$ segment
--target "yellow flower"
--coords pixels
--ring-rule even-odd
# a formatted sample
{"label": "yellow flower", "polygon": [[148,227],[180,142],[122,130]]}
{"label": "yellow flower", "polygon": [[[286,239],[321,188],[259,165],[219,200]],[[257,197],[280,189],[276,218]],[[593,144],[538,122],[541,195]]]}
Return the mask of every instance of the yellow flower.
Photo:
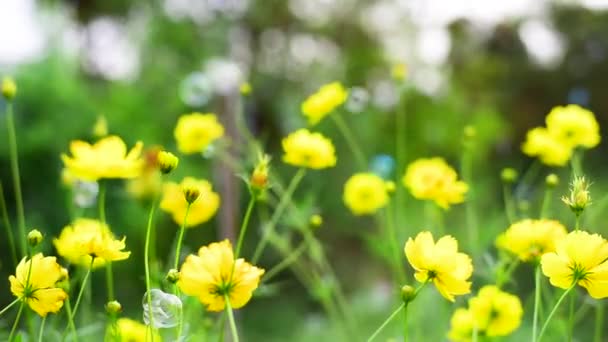
{"label": "yellow flower", "polygon": [[462,181],[458,180],[456,171],[447,164],[443,158],[436,157],[428,159],[419,159],[408,165],[406,172],[402,180],[404,185],[408,188],[413,197],[423,200],[432,200],[439,206],[445,209],[449,208],[451,204],[463,203],[465,194],[468,190],[468,185]]}
{"label": "yellow flower", "polygon": [[567,164],[572,155],[572,147],[557,138],[553,135],[545,127],[537,127],[527,132],[526,140],[522,146],[522,151],[527,155],[533,157],[538,157],[542,163],[551,166],[563,166]]}
{"label": "yellow flower", "polygon": [[23,298],[30,308],[43,318],[49,313],[55,313],[59,311],[63,305],[64,300],[67,298],[67,294],[63,289],[56,287],[57,283],[67,278],[67,270],[61,267],[56,261],[56,257],[44,257],[40,252],[27,261],[24,257],[17,266],[15,274],[9,277],[11,291],[16,297]]}
{"label": "yellow flower", "polygon": [[78,218],[70,225],[64,227],[59,237],[53,241],[58,254],[73,264],[89,268],[91,264],[91,258],[94,256],[93,269],[104,265],[106,261],[117,261],[126,259],[130,256],[130,252],[121,251],[125,248],[125,237],[121,240],[116,240],[107,225],[93,219]]}
{"label": "yellow flower", "polygon": [[264,270],[251,265],[241,258],[235,261],[231,244],[228,240],[219,241],[200,248],[197,255],[189,255],[181,267],[178,286],[185,294],[197,297],[206,307],[210,311],[222,311],[225,307],[224,295],[229,297],[231,307],[237,309],[243,307],[250,299],[254,290],[258,287],[260,279],[263,274]]}
{"label": "yellow flower", "polygon": [[335,149],[330,139],[325,137],[319,133],[312,133],[306,129],[300,129],[286,136],[282,141],[283,151],[284,149],[283,161],[288,164],[296,166],[314,169],[321,169],[335,166],[337,160],[335,153]]}
{"label": "yellow flower", "polygon": [[472,313],[474,326],[481,332],[490,337],[509,335],[520,326],[523,313],[522,305],[520,300],[517,296],[501,291],[497,286],[489,285],[481,288],[478,295],[469,300],[469,309]]}
{"label": "yellow flower", "polygon": [[212,143],[217,139],[223,136],[224,132],[224,127],[218,121],[216,115],[211,113],[203,114],[197,112],[189,114],[183,115],[179,118],[174,131],[174,136],[177,141],[179,151],[185,154],[201,153]]}
{"label": "yellow flower", "polygon": [[546,253],[555,251],[555,245],[557,241],[563,238],[567,235],[567,230],[559,221],[545,219],[537,220],[526,219],[512,224],[508,229],[497,238],[496,243],[497,247],[507,251],[515,255],[521,260],[525,262],[535,260]]}
{"label": "yellow flower", "polygon": [[442,296],[451,301],[454,301],[454,296],[468,294],[470,291],[471,282],[467,281],[471,276],[473,271],[471,258],[466,254],[458,252],[458,243],[456,239],[448,235],[442,237],[435,243],[432,235],[429,231],[425,231],[418,234],[413,241],[410,237],[405,245],[404,251],[408,261],[415,270],[415,278],[420,282],[427,282],[432,281]]}
{"label": "yellow flower", "polygon": [[547,128],[551,135],[560,141],[572,148],[581,147],[589,149],[598,145],[601,139],[599,132],[599,125],[593,113],[586,109],[574,104],[564,106],[557,106],[553,108],[546,118],[546,122]]}
{"label": "yellow flower", "polygon": [[459,342],[466,342],[471,341],[473,330],[473,316],[470,310],[462,308],[457,308],[453,314],[450,321],[450,330],[448,333],[448,337],[450,341]]}
{"label": "yellow flower", "polygon": [[[116,323],[118,328],[119,333],[121,342],[144,342],[152,340],[151,338],[146,338],[147,330],[147,326],[137,321],[127,318],[119,318]],[[154,341],[162,341],[161,337],[155,332]]]}
{"label": "yellow flower", "polygon": [[578,230],[570,233],[556,244],[556,251],[544,254],[541,259],[541,265],[543,274],[548,277],[552,285],[564,289],[568,289],[575,282],[579,285],[587,289],[590,296],[597,299],[608,297],[608,244],[604,238],[597,234],[590,234],[587,232]]}
{"label": "yellow flower", "polygon": [[188,188],[195,188],[199,190],[200,194],[196,200],[191,204],[186,224],[186,227],[193,227],[206,222],[214,216],[220,205],[220,196],[212,190],[212,186],[207,180],[201,179],[197,179],[190,177],[185,177],[180,184],[170,182],[164,185],[162,199],[160,205],[161,209],[171,214],[174,220],[178,225],[182,225],[184,220],[185,215],[188,204],[184,195],[183,189]]}
{"label": "yellow flower", "polygon": [[71,157],[65,154],[61,156],[65,166],[73,176],[80,179],[92,181],[105,178],[133,178],[139,176],[144,163],[140,156],[142,148],[142,142],[137,142],[135,146],[127,153],[127,149],[125,144],[121,138],[117,136],[109,136],[100,140],[92,145],[86,142],[77,140],[71,142],[70,147]]}
{"label": "yellow flower", "polygon": [[387,204],[389,199],[387,192],[386,182],[381,178],[371,173],[357,173],[349,178],[345,184],[343,199],[347,207],[356,215],[372,214]]}
{"label": "yellow flower", "polygon": [[308,119],[310,125],[315,125],[336,108],[345,102],[348,96],[348,93],[341,83],[337,82],[333,82],[322,86],[316,93],[315,93],[310,96],[302,103],[301,108],[303,113]]}

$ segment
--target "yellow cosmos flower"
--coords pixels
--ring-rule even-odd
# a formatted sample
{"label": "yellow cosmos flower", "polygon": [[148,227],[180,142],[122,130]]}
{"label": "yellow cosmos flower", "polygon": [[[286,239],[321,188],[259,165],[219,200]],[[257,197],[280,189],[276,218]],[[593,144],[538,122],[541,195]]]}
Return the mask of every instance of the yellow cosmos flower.
{"label": "yellow cosmos flower", "polygon": [[440,208],[448,209],[451,204],[463,203],[465,194],[468,190],[468,185],[462,181],[458,180],[456,171],[447,164],[443,158],[436,157],[428,159],[419,159],[413,162],[407,167],[406,172],[402,180],[404,185],[408,188],[413,197],[423,200],[433,200]]}
{"label": "yellow cosmos flower", "polygon": [[[116,322],[121,342],[146,342],[152,340],[150,337],[146,338],[148,331],[147,326],[137,321],[127,318],[119,318]],[[162,341],[161,336],[156,332],[153,341]]]}
{"label": "yellow cosmos flower", "polygon": [[442,296],[451,301],[454,301],[454,295],[463,295],[469,293],[471,284],[468,280],[472,276],[473,268],[471,258],[466,254],[458,252],[458,243],[456,239],[448,235],[441,238],[435,243],[432,235],[429,231],[425,231],[418,234],[413,241],[410,237],[405,245],[404,251],[408,261],[415,270],[415,278],[420,282],[427,282],[432,281]]}
{"label": "yellow cosmos flower", "polygon": [[302,103],[301,108],[302,112],[308,119],[310,125],[315,125],[319,122],[336,108],[344,103],[348,96],[348,92],[340,82],[333,82],[322,86],[316,93],[315,93],[310,96]]}
{"label": "yellow cosmos flower", "polygon": [[174,131],[174,136],[177,142],[179,151],[185,154],[201,153],[212,143],[217,139],[223,136],[224,132],[224,127],[218,121],[216,115],[211,113],[203,114],[195,112],[190,114],[183,115],[179,118]]}
{"label": "yellow cosmos flower", "polygon": [[574,104],[564,106],[557,106],[553,108],[546,118],[546,122],[547,128],[551,135],[560,141],[572,148],[581,147],[589,149],[599,145],[601,138],[599,132],[599,125],[593,113],[586,109]]}
{"label": "yellow cosmos flower", "polygon": [[478,295],[469,300],[469,309],[472,313],[474,326],[486,336],[492,337],[509,335],[520,326],[523,313],[523,308],[520,300],[517,296],[501,291],[497,286],[489,285],[481,288]]}
{"label": "yellow cosmos flower", "polygon": [[113,235],[108,226],[97,220],[82,218],[77,218],[71,225],[65,226],[59,237],[53,241],[59,255],[71,263],[77,265],[85,267],[90,267],[92,257],[94,257],[93,264],[93,269],[102,266],[108,261],[117,261],[126,259],[130,256],[130,252],[122,251],[125,247],[125,237],[121,240],[116,240]]}
{"label": "yellow cosmos flower", "polygon": [[567,235],[567,230],[559,221],[545,219],[535,220],[526,219],[512,224],[508,229],[497,238],[496,242],[496,246],[515,255],[522,261],[526,262],[535,260],[545,253],[551,252],[555,251],[555,245],[557,241],[563,238]]}
{"label": "yellow cosmos flower", "polygon": [[142,142],[137,142],[135,146],[127,153],[127,147],[121,138],[117,136],[109,136],[100,140],[92,145],[86,142],[77,140],[70,143],[70,150],[72,157],[62,153],[61,157],[65,166],[73,176],[80,179],[92,181],[105,178],[133,178],[139,176],[143,165],[143,161],[140,157],[142,146]]}
{"label": "yellow cosmos flower", "polygon": [[43,318],[49,313],[56,313],[62,308],[64,300],[67,298],[67,294],[63,289],[56,287],[57,283],[67,278],[67,270],[61,267],[56,261],[56,257],[44,257],[40,252],[27,261],[24,257],[17,266],[15,274],[9,277],[11,291],[17,298],[23,298],[30,308]]}
{"label": "yellow cosmos flower", "polygon": [[222,311],[225,307],[225,295],[229,298],[231,307],[237,309],[243,307],[250,299],[254,290],[258,287],[260,279],[263,274],[264,270],[251,265],[241,258],[235,261],[231,244],[228,240],[219,241],[200,248],[197,255],[189,255],[181,267],[178,286],[185,294],[197,297],[206,307],[210,311]]}
{"label": "yellow cosmos flower", "polygon": [[201,179],[197,179],[190,177],[185,177],[180,184],[170,182],[164,185],[160,208],[166,212],[170,213],[174,221],[181,226],[183,223],[188,205],[183,192],[183,188],[197,188],[200,194],[196,200],[190,205],[186,227],[194,227],[211,219],[217,211],[220,205],[220,196],[212,190],[212,186],[207,180]]}
{"label": "yellow cosmos flower", "polygon": [[371,173],[359,173],[350,177],[345,184],[343,198],[345,205],[356,215],[372,214],[387,204],[389,199],[386,183],[383,179]]}
{"label": "yellow cosmos flower", "polygon": [[296,166],[314,169],[322,169],[335,166],[337,159],[335,153],[335,149],[330,139],[325,137],[319,133],[312,133],[306,129],[300,129],[286,136],[282,141],[282,146],[284,151],[283,160],[285,163]]}
{"label": "yellow cosmos flower", "polygon": [[549,166],[562,166],[566,165],[572,156],[572,147],[549,132],[549,130],[543,127],[537,127],[527,132],[526,140],[522,146],[523,153],[532,157],[538,157],[541,162]]}
{"label": "yellow cosmos flower", "polygon": [[590,296],[597,299],[608,297],[608,243],[604,238],[597,234],[593,234],[583,231],[577,230],[570,233],[556,244],[556,251],[544,254],[541,259],[541,265],[543,274],[548,277],[552,285],[564,289],[570,288],[574,282],[587,289]]}
{"label": "yellow cosmos flower", "polygon": [[448,333],[448,337],[450,341],[459,342],[466,342],[471,341],[473,330],[474,325],[473,318],[471,311],[463,308],[457,308],[453,314],[450,321],[450,329]]}

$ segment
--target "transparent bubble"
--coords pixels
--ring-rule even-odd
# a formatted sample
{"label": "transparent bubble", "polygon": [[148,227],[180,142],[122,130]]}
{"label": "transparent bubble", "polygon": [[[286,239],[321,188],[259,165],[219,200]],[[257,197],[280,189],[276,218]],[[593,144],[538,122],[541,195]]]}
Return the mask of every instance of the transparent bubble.
{"label": "transparent bubble", "polygon": [[218,152],[218,148],[214,143],[210,144],[202,151],[202,154],[203,158],[210,159],[214,158],[217,154]]}
{"label": "transparent bubble", "polygon": [[213,93],[213,86],[211,80],[206,75],[201,72],[193,72],[186,77],[181,83],[179,93],[181,100],[186,104],[192,107],[198,107],[207,104]]}
{"label": "transparent bubble", "polygon": [[150,324],[149,318],[151,311],[153,319],[154,328],[166,328],[175,327],[179,323],[180,315],[182,308],[182,301],[175,295],[166,293],[158,289],[150,289],[151,299],[151,310],[148,305],[147,291],[144,295],[142,303],[143,303],[143,318],[146,325]]}
{"label": "transparent bubble", "polygon": [[347,110],[352,113],[359,113],[365,110],[368,104],[369,100],[369,95],[368,91],[364,88],[360,87],[353,87],[350,91],[346,105]]}
{"label": "transparent bubble", "polygon": [[393,157],[389,155],[384,154],[380,154],[373,157],[371,164],[371,168],[372,172],[385,179],[390,178],[395,168],[395,162]]}
{"label": "transparent bubble", "polygon": [[88,208],[94,205],[96,201],[99,190],[99,186],[97,182],[93,182],[80,180],[76,180],[74,184],[73,191],[73,199],[76,206],[80,208]]}

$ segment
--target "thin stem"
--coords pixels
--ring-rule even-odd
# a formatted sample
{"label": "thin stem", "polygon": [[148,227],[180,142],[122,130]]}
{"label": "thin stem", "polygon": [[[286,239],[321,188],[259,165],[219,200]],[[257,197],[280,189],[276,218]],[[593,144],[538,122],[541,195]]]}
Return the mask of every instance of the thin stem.
{"label": "thin stem", "polygon": [[345,139],[351,151],[357,162],[360,169],[365,171],[367,163],[365,156],[353,135],[352,132],[338,112],[334,114],[330,116],[334,121],[338,129]]}
{"label": "thin stem", "polygon": [[144,260],[145,266],[146,288],[146,293],[149,316],[149,325],[151,332],[151,340],[154,341],[154,335],[153,331],[154,327],[154,319],[152,309],[151,287],[150,264],[149,266],[150,258],[150,248],[152,225],[153,219],[157,204],[157,200],[158,196],[155,196],[150,209],[148,219],[146,231],[145,244]]}
{"label": "thin stem", "polygon": [[391,250],[393,257],[393,262],[392,262],[395,274],[399,283],[405,282],[405,273],[404,268],[400,267],[401,263],[400,251],[399,250],[393,217],[391,211],[391,207],[390,202],[386,209],[386,233],[388,241],[390,242]]}
{"label": "thin stem", "polygon": [[226,306],[226,310],[228,317],[230,327],[233,339],[233,342],[239,342],[239,338],[233,313],[232,306],[231,308],[230,300],[228,295],[224,295],[225,299]]}
{"label": "thin stem", "polygon": [[553,188],[549,186],[545,187],[545,191],[541,209],[540,217],[541,219],[548,218],[550,214],[550,208],[553,192]]}
{"label": "thin stem", "polygon": [[[69,295],[66,299],[66,305],[65,305],[68,318],[68,325],[72,333],[74,341],[78,341],[78,339],[74,321],[74,315],[71,307],[71,303],[69,297]],[[65,329],[64,332],[62,336],[62,341],[66,333]]]}
{"label": "thin stem", "polygon": [[404,312],[404,342],[407,342],[408,340],[408,305],[405,305],[403,310]]}
{"label": "thin stem", "polygon": [[503,197],[505,208],[506,215],[508,220],[510,224],[516,221],[517,217],[513,196],[513,192],[510,184],[503,184]]}
{"label": "thin stem", "polygon": [[98,183],[99,191],[98,196],[98,200],[99,220],[100,220],[102,224],[106,224],[105,204],[106,192],[106,182],[99,180]]}
{"label": "thin stem", "polygon": [[25,302],[25,300],[22,300],[20,305],[19,310],[16,317],[13,325],[9,335],[8,341],[11,342],[13,341],[13,336],[15,332],[19,322],[24,306]]}
{"label": "thin stem", "polygon": [[3,221],[7,234],[10,250],[13,261],[13,265],[17,265],[17,255],[15,243],[12,226],[11,226],[10,222],[2,185],[2,183],[0,180],[0,214],[2,215]]}
{"label": "thin stem", "polygon": [[403,303],[380,325],[380,326],[367,340],[367,342],[369,342],[373,341],[388,324],[393,320],[395,316],[397,316],[402,309],[405,309],[406,305],[407,304]]}
{"label": "thin stem", "polygon": [[573,153],[572,157],[570,161],[571,163],[571,167],[574,177],[583,175],[582,166],[582,150],[576,149],[575,149]]}
{"label": "thin stem", "polygon": [[[407,151],[406,150],[407,145],[405,132],[407,116],[406,115],[406,104],[405,87],[402,87],[400,94],[400,102],[397,109],[395,117],[395,131],[396,129],[395,140],[396,176],[397,178],[399,174],[405,170],[405,163]],[[405,208],[404,202],[405,196],[405,187],[397,186],[395,190],[395,200],[394,213],[396,222],[403,224],[403,219],[401,215],[400,209]]]}
{"label": "thin stem", "polygon": [[537,338],[538,327],[539,309],[541,305],[541,269],[540,264],[537,264],[535,268],[535,287],[534,308],[533,321],[532,338],[532,342],[536,342]]}
{"label": "thin stem", "polygon": [[14,122],[13,106],[11,100],[7,104],[6,114],[7,123],[9,148],[11,168],[16,205],[18,226],[20,238],[20,243],[21,255],[27,255],[27,240],[25,228],[25,218],[21,185],[18,158],[18,151],[16,134],[16,130]]}
{"label": "thin stem", "polygon": [[466,218],[466,225],[467,223],[469,241],[471,248],[475,251],[478,246],[478,222],[477,217],[475,214],[475,189],[473,186],[473,162],[472,147],[473,141],[468,141],[472,139],[465,137],[466,141],[464,143],[461,165],[461,171],[463,180],[469,185],[469,189],[467,193],[467,198],[465,202]]}
{"label": "thin stem", "polygon": [[514,259],[509,265],[507,269],[503,272],[502,269],[502,265],[500,271],[500,272],[497,277],[496,284],[497,287],[501,288],[507,281],[511,279],[511,275],[520,263],[520,259]]}
{"label": "thin stem", "polygon": [[106,265],[106,281],[108,296],[108,302],[114,300],[114,286],[113,277],[112,262],[107,260]]}
{"label": "thin stem", "polygon": [[576,285],[577,281],[574,281],[572,285],[566,290],[564,292],[560,297],[549,314],[539,334],[537,341],[541,341],[544,334],[551,320],[557,311],[560,305],[570,292]]}
{"label": "thin stem", "polygon": [[574,216],[576,216],[575,225],[575,231],[578,231],[580,228],[580,218],[582,213],[578,213]]}
{"label": "thin stem", "polygon": [[21,298],[18,298],[16,299],[5,307],[5,308],[0,311],[0,316],[10,309],[13,306],[21,300]]}
{"label": "thin stem", "polygon": [[596,306],[595,321],[594,342],[602,342],[602,337],[604,325],[603,326],[604,318],[604,302],[602,301],[597,301]]}
{"label": "thin stem", "polygon": [[252,259],[252,263],[256,264],[265,248],[268,242],[270,234],[274,233],[275,226],[283,213],[287,207],[296,188],[306,173],[306,169],[300,168],[296,173],[289,184],[285,192],[281,198],[269,222],[266,226],[265,230],[259,243],[256,248]]}
{"label": "thin stem", "polygon": [[290,266],[294,262],[298,259],[308,246],[308,241],[304,241],[288,255],[279,263],[273,267],[267,272],[264,275],[260,283],[266,283],[275,276],[283,270]]}
{"label": "thin stem", "polygon": [[256,200],[255,196],[251,195],[245,214],[243,221],[240,228],[238,241],[234,258],[235,260],[239,258],[242,246],[246,233],[250,219],[251,214],[255,205]]}
{"label": "thin stem", "polygon": [[571,342],[573,337],[574,319],[574,308],[576,300],[576,291],[572,291],[570,295],[569,315],[568,318],[568,342]]}
{"label": "thin stem", "polygon": [[178,267],[183,239],[185,233],[186,225],[187,220],[191,206],[189,202],[187,206],[185,212],[184,219],[180,228],[179,234],[176,247],[174,263],[174,269],[177,269]]}
{"label": "thin stem", "polygon": [[73,311],[72,319],[74,318],[78,310],[80,302],[87,284],[88,279],[92,271],[94,260],[94,258],[92,258],[88,269],[87,272],[84,277],[81,285]]}
{"label": "thin stem", "polygon": [[46,320],[46,316],[45,315],[42,319],[40,326],[40,328],[38,338],[38,342],[42,342],[43,341],[44,329]]}

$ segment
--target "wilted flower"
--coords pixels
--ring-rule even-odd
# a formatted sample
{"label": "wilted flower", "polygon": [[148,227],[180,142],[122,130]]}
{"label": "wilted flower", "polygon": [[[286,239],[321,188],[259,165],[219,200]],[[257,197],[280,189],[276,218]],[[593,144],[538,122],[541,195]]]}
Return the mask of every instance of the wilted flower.
{"label": "wilted flower", "polygon": [[348,96],[348,92],[340,82],[332,82],[321,87],[317,92],[313,94],[304,101],[301,106],[301,109],[303,113],[308,119],[310,125],[315,125],[321,121],[326,116],[332,112],[336,108],[344,103]]}
{"label": "wilted flower", "polygon": [[558,221],[545,219],[535,220],[526,219],[512,224],[509,228],[496,239],[496,244],[498,248],[511,252],[521,260],[525,262],[536,260],[540,258],[544,253],[555,251],[556,242],[567,236],[567,229]]}
{"label": "wilted flower", "polygon": [[451,204],[463,203],[465,194],[468,190],[468,185],[464,182],[459,180],[456,171],[447,164],[444,159],[436,157],[428,159],[419,159],[408,165],[406,172],[402,179],[404,184],[415,198],[425,200],[433,200],[440,208],[448,209]]}
{"label": "wilted flower", "polygon": [[183,115],[179,118],[174,131],[174,136],[177,141],[179,151],[185,154],[201,153],[211,144],[217,139],[224,135],[224,127],[218,121],[216,115],[211,113],[203,114],[195,112],[190,114]]}
{"label": "wilted flower", "polygon": [[386,182],[381,178],[371,173],[357,173],[348,179],[344,186],[343,200],[347,207],[356,215],[372,214],[388,204],[389,198],[387,191]]}
{"label": "wilted flower", "polygon": [[212,190],[212,186],[207,180],[201,179],[197,179],[190,177],[185,177],[180,184],[169,182],[164,185],[160,208],[166,212],[171,214],[173,219],[177,224],[182,225],[184,220],[188,204],[185,196],[184,189],[194,189],[198,190],[199,195],[197,199],[191,203],[187,220],[186,227],[193,227],[206,222],[214,216],[220,205],[220,196]]}
{"label": "wilted flower", "polygon": [[282,141],[283,151],[284,149],[283,161],[288,164],[300,167],[315,169],[321,169],[335,166],[337,160],[335,153],[335,149],[330,139],[325,137],[319,133],[312,133],[305,129],[300,129],[286,136]]}

